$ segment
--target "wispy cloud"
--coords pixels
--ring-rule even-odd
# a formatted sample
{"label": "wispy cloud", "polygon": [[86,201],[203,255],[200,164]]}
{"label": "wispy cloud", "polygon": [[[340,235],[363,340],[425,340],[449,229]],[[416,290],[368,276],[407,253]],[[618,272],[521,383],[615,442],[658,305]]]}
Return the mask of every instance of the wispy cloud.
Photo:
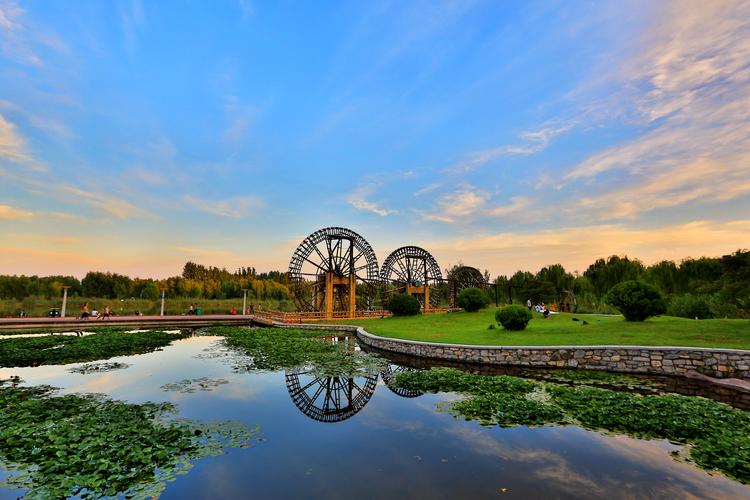
{"label": "wispy cloud", "polygon": [[0,157],[10,161],[16,164],[28,167],[34,170],[45,170],[44,166],[33,158],[28,151],[25,140],[18,131],[14,124],[8,121],[0,114]]}
{"label": "wispy cloud", "polygon": [[234,95],[229,95],[225,97],[224,109],[226,116],[227,124],[224,130],[224,139],[230,143],[238,143],[246,140],[249,132],[251,128],[258,118],[263,112],[263,108],[242,103],[240,99]]}
{"label": "wispy cloud", "polygon": [[206,258],[224,258],[233,254],[229,251],[218,249],[212,249],[184,246],[175,246],[171,249],[180,253],[188,255],[188,256]]}
{"label": "wispy cloud", "polygon": [[252,196],[238,197],[234,197],[216,201],[212,201],[187,195],[182,198],[184,204],[190,207],[217,216],[233,218],[243,218],[252,216],[256,212],[266,206],[262,199]]}
{"label": "wispy cloud", "polygon": [[64,123],[54,118],[37,115],[29,115],[28,118],[29,122],[32,126],[41,130],[50,136],[60,140],[66,141],[71,139],[75,136],[68,126]]}
{"label": "wispy cloud", "polygon": [[132,51],[136,47],[139,34],[146,27],[146,17],[141,0],[131,0],[127,5],[121,4],[119,13],[121,26],[125,40],[125,45],[127,49]]}
{"label": "wispy cloud", "polygon": [[503,145],[491,148],[472,151],[468,152],[462,160],[448,168],[445,172],[453,174],[464,174],[478,169],[491,162],[503,157],[526,155],[531,155],[545,150],[556,136],[563,134],[573,127],[573,122],[567,124],[554,126],[544,126],[536,130],[527,131],[519,135],[523,142],[513,145]]}
{"label": "wispy cloud", "polygon": [[57,192],[63,194],[68,202],[90,206],[108,215],[113,216],[119,219],[142,218],[148,218],[152,215],[144,209],[137,206],[124,198],[111,194],[100,192],[93,189],[86,189],[79,187],[67,185],[59,186]]}
{"label": "wispy cloud", "polygon": [[0,220],[11,220],[28,219],[34,215],[32,212],[12,207],[12,206],[0,204]]}
{"label": "wispy cloud", "polygon": [[590,186],[596,186],[614,171],[625,177],[614,190],[598,189],[599,195],[582,200],[576,207],[583,209],[589,207],[613,217],[634,217],[651,208],[674,207],[697,202],[719,202],[747,196],[750,191],[750,123],[748,116],[750,98],[750,4],[743,1],[662,3],[661,17],[641,40],[641,51],[625,63],[617,74],[617,82],[628,91],[611,106],[629,105],[630,113],[645,130],[635,139],[603,150],[582,161],[566,174],[564,182],[588,180]]}
{"label": "wispy cloud", "polygon": [[436,190],[440,188],[441,187],[441,183],[437,182],[433,182],[421,188],[414,193],[414,196],[421,196],[427,194]]}
{"label": "wispy cloud", "polygon": [[34,66],[42,66],[43,62],[32,47],[27,35],[25,26],[22,19],[25,13],[24,9],[16,1],[0,1],[0,51],[6,57],[22,64]]}
{"label": "wispy cloud", "polygon": [[374,201],[370,198],[384,186],[393,182],[416,178],[416,174],[410,170],[391,173],[377,173],[366,176],[346,197],[346,202],[353,207],[358,210],[370,212],[382,217],[398,214],[399,210],[392,208],[388,208],[384,206],[385,201],[382,200]]}
{"label": "wispy cloud", "polygon": [[382,217],[390,215],[394,215],[399,212],[395,209],[385,208],[381,203],[375,202],[368,199],[377,190],[377,186],[361,184],[346,196],[346,200],[351,206],[358,210],[370,212]]}
{"label": "wispy cloud", "polygon": [[436,207],[430,211],[416,211],[424,221],[440,222],[449,224],[470,221],[483,218],[492,218],[507,217],[522,211],[531,205],[531,200],[524,196],[518,196],[511,198],[509,203],[500,205],[490,203],[492,197],[490,193],[469,184],[463,184],[456,190],[446,194],[438,200]]}

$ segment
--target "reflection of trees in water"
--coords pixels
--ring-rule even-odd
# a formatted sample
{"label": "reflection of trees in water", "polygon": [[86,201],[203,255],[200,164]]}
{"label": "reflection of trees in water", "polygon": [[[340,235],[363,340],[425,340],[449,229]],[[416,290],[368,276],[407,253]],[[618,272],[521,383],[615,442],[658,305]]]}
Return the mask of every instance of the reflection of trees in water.
{"label": "reflection of trees in water", "polygon": [[307,416],[317,421],[334,423],[348,419],[360,411],[367,403],[373,395],[377,385],[378,375],[349,378],[337,376],[316,376],[308,370],[290,370],[285,373],[286,384],[290,395],[296,406]]}
{"label": "reflection of trees in water", "polygon": [[416,369],[390,363],[385,367],[381,373],[381,376],[386,386],[394,393],[399,396],[407,398],[413,398],[421,396],[423,392],[416,390],[402,388],[395,385],[396,376],[400,373],[405,372],[411,372],[420,371]]}

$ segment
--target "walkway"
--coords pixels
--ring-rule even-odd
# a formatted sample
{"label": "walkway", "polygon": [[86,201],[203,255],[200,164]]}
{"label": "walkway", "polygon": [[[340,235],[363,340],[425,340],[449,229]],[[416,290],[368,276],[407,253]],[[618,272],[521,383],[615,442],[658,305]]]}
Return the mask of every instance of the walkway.
{"label": "walkway", "polygon": [[108,326],[120,326],[138,328],[175,327],[181,328],[202,327],[213,325],[246,325],[257,324],[266,325],[269,321],[251,316],[231,315],[203,315],[199,316],[187,315],[179,315],[177,316],[116,316],[106,319],[99,319],[79,320],[74,317],[58,318],[0,318],[0,330],[39,329],[62,330],[79,330],[88,328]]}

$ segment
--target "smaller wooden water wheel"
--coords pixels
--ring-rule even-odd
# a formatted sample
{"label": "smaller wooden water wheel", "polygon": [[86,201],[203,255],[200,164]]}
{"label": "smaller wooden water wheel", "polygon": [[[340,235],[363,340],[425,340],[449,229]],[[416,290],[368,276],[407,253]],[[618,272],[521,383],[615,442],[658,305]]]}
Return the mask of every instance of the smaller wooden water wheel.
{"label": "smaller wooden water wheel", "polygon": [[450,286],[450,304],[454,308],[457,295],[464,289],[469,288],[477,288],[485,290],[489,288],[489,284],[482,273],[476,268],[468,266],[459,266],[452,270],[448,277],[448,281]]}
{"label": "smaller wooden water wheel", "polygon": [[405,293],[417,297],[424,310],[439,307],[439,295],[437,287],[443,280],[439,265],[433,256],[425,249],[415,246],[404,246],[393,251],[385,260],[381,269],[380,278],[383,287],[386,300],[397,294]]}

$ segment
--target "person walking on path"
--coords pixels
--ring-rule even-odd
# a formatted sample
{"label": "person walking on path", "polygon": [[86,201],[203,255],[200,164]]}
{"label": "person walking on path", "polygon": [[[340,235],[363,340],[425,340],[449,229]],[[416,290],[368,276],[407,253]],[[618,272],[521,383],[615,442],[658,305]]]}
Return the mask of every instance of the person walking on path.
{"label": "person walking on path", "polygon": [[533,310],[532,309],[532,302],[530,298],[526,300],[526,305],[529,311]]}
{"label": "person walking on path", "polygon": [[88,319],[90,315],[88,302],[85,302],[81,308],[81,313],[79,319]]}
{"label": "person walking on path", "polygon": [[99,315],[99,319],[106,319],[110,318],[111,314],[110,308],[107,304],[104,308],[103,312]]}

